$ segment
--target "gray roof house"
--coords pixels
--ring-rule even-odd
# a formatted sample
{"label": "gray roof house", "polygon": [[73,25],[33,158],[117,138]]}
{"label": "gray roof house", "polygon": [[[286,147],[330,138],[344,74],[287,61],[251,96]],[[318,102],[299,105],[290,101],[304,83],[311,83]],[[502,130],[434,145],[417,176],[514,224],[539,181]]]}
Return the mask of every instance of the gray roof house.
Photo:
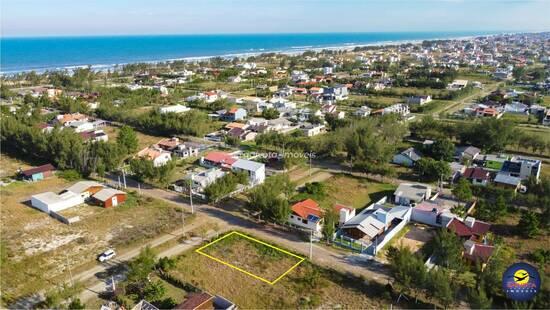
{"label": "gray roof house", "polygon": [[432,189],[431,186],[423,184],[416,184],[402,183],[397,188],[394,193],[394,200],[397,205],[401,205],[408,206],[412,204],[419,203],[430,198]]}
{"label": "gray roof house", "polygon": [[422,155],[412,147],[411,147],[407,149],[398,154],[394,155],[392,162],[399,165],[410,167],[414,166],[414,165],[417,161],[421,159]]}

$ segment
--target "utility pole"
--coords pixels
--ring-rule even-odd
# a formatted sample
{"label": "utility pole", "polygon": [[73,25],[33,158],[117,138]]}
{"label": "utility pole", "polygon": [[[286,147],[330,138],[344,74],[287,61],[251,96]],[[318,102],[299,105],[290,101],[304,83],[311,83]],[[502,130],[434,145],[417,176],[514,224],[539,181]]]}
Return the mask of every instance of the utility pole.
{"label": "utility pole", "polygon": [[67,267],[69,272],[70,278],[71,287],[72,286],[74,286],[74,282],[73,280],[72,273],[69,262],[68,254],[65,251],[66,261]]}
{"label": "utility pole", "polygon": [[123,178],[124,188],[127,189],[126,179],[125,174],[125,169],[123,168],[122,170],[123,174]]}
{"label": "utility pole", "polygon": [[193,194],[192,191],[193,175],[191,172],[191,178],[189,184],[189,193],[191,209],[191,213],[194,214],[194,209],[192,195]]}
{"label": "utility pole", "polygon": [[139,181],[138,183],[138,192],[140,196],[141,194],[141,189]]}
{"label": "utility pole", "polygon": [[309,259],[312,260],[313,249],[312,247],[313,231],[312,229],[311,231],[310,240],[310,244]]}
{"label": "utility pole", "polygon": [[312,154],[309,154],[309,175],[311,178],[311,174],[312,158]]}
{"label": "utility pole", "polygon": [[114,281],[114,276],[111,276],[112,283],[112,287],[113,293],[115,292],[116,288],[115,279]]}

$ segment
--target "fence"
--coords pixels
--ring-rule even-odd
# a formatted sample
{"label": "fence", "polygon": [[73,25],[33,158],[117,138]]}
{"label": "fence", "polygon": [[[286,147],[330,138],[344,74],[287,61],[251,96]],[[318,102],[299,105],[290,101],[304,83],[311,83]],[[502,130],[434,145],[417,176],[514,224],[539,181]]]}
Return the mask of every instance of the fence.
{"label": "fence", "polygon": [[383,235],[382,241],[380,238],[368,248],[366,252],[371,255],[375,256],[378,252],[381,249],[397,234],[408,224],[410,220],[410,216],[412,212],[412,209],[409,209],[404,217],[399,224],[393,227]]}
{"label": "fence", "polygon": [[361,253],[363,253],[367,250],[368,246],[366,246],[361,242],[352,238],[347,237],[342,235],[337,235],[333,240],[334,244]]}

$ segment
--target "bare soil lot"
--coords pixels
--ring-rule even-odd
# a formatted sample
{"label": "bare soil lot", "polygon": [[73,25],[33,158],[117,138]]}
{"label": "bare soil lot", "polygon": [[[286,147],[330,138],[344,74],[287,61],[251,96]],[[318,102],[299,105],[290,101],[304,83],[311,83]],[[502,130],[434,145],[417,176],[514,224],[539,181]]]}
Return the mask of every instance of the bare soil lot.
{"label": "bare soil lot", "polygon": [[[248,238],[246,236],[235,233],[231,233],[223,237],[200,251],[231,265],[251,273],[268,281],[274,281],[304,259],[296,257],[277,249]],[[235,273],[239,271],[234,269]]]}
{"label": "bare soil lot", "polygon": [[58,192],[72,184],[56,176],[42,181],[33,183],[16,182],[0,189],[0,219],[2,223],[0,244],[2,250],[0,271],[1,275],[2,301],[7,304],[18,298],[67,279],[67,257],[73,274],[94,263],[96,256],[108,247],[112,247],[120,252],[129,247],[145,242],[162,233],[175,230],[180,222],[179,207],[161,201],[130,194],[124,204],[114,208],[105,209],[98,206],[84,205],[63,211],[81,217],[81,221],[70,225],[64,224],[44,213],[29,206],[30,195],[48,191]]}
{"label": "bare soil lot", "polygon": [[[324,269],[305,261],[278,282],[273,285],[260,281],[248,275],[228,267],[218,262],[193,251],[189,251],[177,259],[177,267],[171,272],[175,277],[210,293],[223,296],[234,302],[242,309],[278,309],[301,308],[319,308],[382,309],[390,302],[383,298],[382,288],[372,285],[367,287],[361,279],[348,277],[330,270]],[[240,256],[256,255],[257,248],[246,246]]]}

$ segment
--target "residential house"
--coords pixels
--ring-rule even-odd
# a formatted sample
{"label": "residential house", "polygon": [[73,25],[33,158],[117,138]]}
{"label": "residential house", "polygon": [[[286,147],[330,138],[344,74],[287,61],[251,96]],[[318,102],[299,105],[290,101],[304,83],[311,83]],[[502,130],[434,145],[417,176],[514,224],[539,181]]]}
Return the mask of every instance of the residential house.
{"label": "residential house", "polygon": [[215,296],[210,294],[206,292],[202,292],[198,293],[189,293],[186,297],[185,301],[175,306],[173,309],[178,310],[234,310],[238,308],[234,303],[223,297],[217,295]]}
{"label": "residential house", "polygon": [[421,106],[432,101],[432,97],[429,95],[425,95],[427,96],[411,96],[407,98],[407,103],[411,105],[419,105]]}
{"label": "residential house", "polygon": [[202,166],[210,168],[215,167],[220,167],[226,169],[230,169],[231,167],[238,159],[232,155],[224,152],[215,151],[209,153],[205,156],[200,158],[200,163]]}
{"label": "residential house", "polygon": [[178,157],[183,158],[194,157],[199,156],[199,152],[202,147],[202,145],[198,143],[188,141],[179,144],[172,150],[173,154]]}
{"label": "residential house", "polygon": [[485,186],[487,186],[491,179],[491,175],[489,171],[481,167],[470,167],[465,170],[462,176],[463,177],[468,180],[474,185]]}
{"label": "residential house", "polygon": [[401,183],[395,191],[394,194],[394,200],[395,204],[404,206],[408,206],[416,204],[428,199],[431,197],[432,188],[428,185],[422,184]]}
{"label": "residential house", "polygon": [[349,91],[348,92],[348,87],[345,85],[336,85],[332,87],[325,88],[322,94],[323,101],[326,102],[331,102],[344,100],[348,99]]}
{"label": "residential house", "polygon": [[123,203],[126,199],[127,195],[125,192],[111,188],[104,188],[92,195],[92,198],[105,208],[115,207],[118,205]]}
{"label": "residential house", "polygon": [[22,176],[24,180],[31,181],[37,181],[42,180],[49,177],[53,175],[55,171],[55,167],[50,164],[46,164],[44,165],[25,170],[21,171],[20,173]]}
{"label": "residential house", "polygon": [[202,193],[207,187],[226,174],[221,168],[211,168],[201,172],[197,174],[193,174],[188,177],[191,179],[193,191],[195,192]]}
{"label": "residential house", "polygon": [[66,189],[66,191],[71,192],[78,195],[84,199],[86,200],[95,194],[103,189],[105,187],[102,184],[94,181],[79,181]]}
{"label": "residential house", "polygon": [[457,235],[459,237],[465,240],[471,240],[477,242],[486,242],[486,235],[489,231],[491,226],[489,223],[482,221],[476,219],[472,217],[466,217],[463,221],[455,217],[447,224],[446,228]]}
{"label": "residential house", "polygon": [[231,108],[223,114],[221,115],[221,119],[227,121],[234,122],[239,120],[243,120],[247,117],[247,113],[245,109],[241,108]]}
{"label": "residential house", "polygon": [[382,115],[391,114],[397,114],[401,116],[406,116],[410,114],[410,109],[408,105],[404,104],[398,103],[382,109],[381,113]]}
{"label": "residential house", "polygon": [[166,165],[171,159],[171,153],[162,149],[156,145],[152,145],[154,146],[147,147],[138,152],[137,155],[140,159],[141,158],[153,161],[153,167],[160,167]]}
{"label": "residential house", "polygon": [[468,85],[468,80],[455,80],[447,86],[447,89],[450,90],[460,90],[464,88]]}
{"label": "residential house", "polygon": [[542,125],[546,126],[550,126],[550,109],[548,109],[545,114],[542,120]]}
{"label": "residential house", "polygon": [[320,207],[318,203],[311,199],[307,199],[293,205],[291,208],[292,211],[289,217],[288,223],[292,226],[294,226],[312,231],[315,235],[320,236],[321,234],[323,218],[323,212]]}
{"label": "residential house", "polygon": [[357,215],[342,225],[337,234],[350,238],[360,243],[365,249],[368,254],[376,255],[379,249],[383,247],[397,233],[410,221],[411,213],[412,208],[404,206],[386,207],[380,202],[386,199],[384,199],[366,208]]}
{"label": "residential house", "polygon": [[412,147],[409,148],[395,155],[394,156],[392,162],[399,165],[410,167],[414,166],[416,162],[420,160],[422,157],[422,155]]}
{"label": "residential house", "polygon": [[300,126],[300,130],[302,131],[305,136],[310,137],[318,135],[324,132],[325,130],[325,125],[323,124],[317,124],[305,123]]}
{"label": "residential house", "polygon": [[472,161],[474,160],[480,155],[481,151],[480,149],[472,146],[460,146],[456,148],[454,156],[457,160],[463,161],[465,160]]}
{"label": "residential house", "polygon": [[354,217],[355,217],[356,213],[356,212],[355,208],[349,207],[339,204],[334,204],[334,209],[339,216],[339,219],[338,226],[340,226],[347,222]]}
{"label": "residential house", "polygon": [[538,180],[542,169],[542,163],[540,160],[522,157],[514,157],[510,160],[505,161],[500,172],[499,173],[521,178],[523,180],[533,177]]}
{"label": "residential house", "polygon": [[497,173],[494,180],[494,185],[497,187],[512,189],[512,190],[517,191],[520,189],[521,185],[521,178],[512,176],[505,173]]}
{"label": "residential house", "polygon": [[63,114],[57,115],[55,121],[63,126],[68,127],[74,122],[79,122],[77,121],[83,122],[88,121],[89,117],[85,115],[80,113],[74,113],[70,114]]}
{"label": "residential house", "polygon": [[108,141],[108,135],[102,130],[95,130],[93,131],[81,132],[79,133],[80,135],[84,141],[99,142],[99,141],[106,142]]}
{"label": "residential house", "polygon": [[262,184],[265,179],[265,164],[253,161],[241,159],[238,159],[231,165],[231,169],[236,172],[245,172],[248,174],[250,185],[255,185]]}
{"label": "residential house", "polygon": [[87,131],[91,131],[95,129],[93,123],[86,121],[73,121],[72,123],[71,121],[69,126],[77,133],[85,132]]}
{"label": "residential house", "polygon": [[449,222],[455,217],[456,217],[449,209],[439,205],[437,203],[430,201],[423,201],[412,208],[411,220],[415,222],[437,227],[446,227]]}
{"label": "residential house", "polygon": [[358,117],[365,118],[363,117],[368,117],[371,113],[372,109],[367,106],[361,106],[360,108],[355,111],[354,112],[353,114]]}
{"label": "residential house", "polygon": [[159,108],[159,112],[162,114],[173,113],[182,113],[187,112],[191,110],[189,107],[182,105],[178,104],[176,105],[164,106]]}

